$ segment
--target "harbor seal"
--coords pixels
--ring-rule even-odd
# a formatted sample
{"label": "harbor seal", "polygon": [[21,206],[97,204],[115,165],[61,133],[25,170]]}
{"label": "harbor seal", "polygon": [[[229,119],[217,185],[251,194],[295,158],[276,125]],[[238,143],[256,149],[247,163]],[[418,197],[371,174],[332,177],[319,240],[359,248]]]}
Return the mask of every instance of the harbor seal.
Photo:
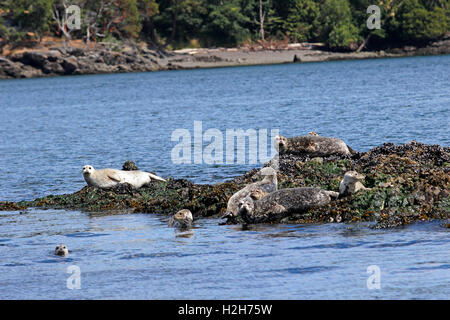
{"label": "harbor seal", "polygon": [[278,221],[285,216],[291,213],[298,213],[314,207],[327,205],[333,198],[337,198],[338,192],[327,191],[319,188],[305,187],[300,188],[290,188],[278,190],[268,194],[259,200],[254,198],[254,194],[250,194],[239,202],[238,213],[247,224],[275,222]]}
{"label": "harbor seal", "polygon": [[361,190],[368,190],[370,189],[363,186],[362,182],[365,178],[365,176],[355,171],[349,171],[347,172],[346,172],[339,186],[339,197],[343,197],[351,195]]}
{"label": "harbor seal", "polygon": [[260,189],[265,192],[269,193],[277,190],[278,186],[277,175],[276,171],[271,167],[265,167],[258,171],[257,175],[264,178],[261,181],[255,182],[248,185],[231,196],[227,204],[227,209],[225,213],[221,218],[225,218],[238,215],[238,208],[239,202],[251,193],[254,189]]}
{"label": "harbor seal", "polygon": [[315,133],[311,132],[308,136],[299,136],[288,138],[279,135],[275,137],[275,142],[278,147],[279,154],[285,153],[290,154],[301,154],[299,155],[307,154],[313,157],[320,157],[338,154],[343,155],[351,155],[353,150],[347,146],[345,142],[337,138],[332,138],[319,136]]}
{"label": "harbor seal", "polygon": [[173,227],[172,226],[184,228],[188,228],[192,226],[193,218],[193,216],[190,210],[186,209],[182,209],[173,215],[169,220],[169,226]]}
{"label": "harbor seal", "polygon": [[93,166],[89,165],[85,165],[82,170],[84,179],[89,186],[94,186],[100,188],[110,188],[115,186],[119,184],[127,183],[137,189],[149,183],[152,179],[162,181],[166,181],[166,180],[158,176],[151,173],[137,170],[130,171],[126,171],[108,168],[96,170]]}
{"label": "harbor seal", "polygon": [[62,244],[56,246],[54,253],[56,255],[62,256],[66,256],[70,253],[69,252],[66,245]]}

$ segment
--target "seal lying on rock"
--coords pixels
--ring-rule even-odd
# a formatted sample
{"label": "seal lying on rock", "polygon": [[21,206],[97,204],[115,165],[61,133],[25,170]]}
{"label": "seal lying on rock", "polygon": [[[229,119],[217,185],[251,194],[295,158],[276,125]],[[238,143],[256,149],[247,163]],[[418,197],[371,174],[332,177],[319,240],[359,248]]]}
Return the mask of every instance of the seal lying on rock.
{"label": "seal lying on rock", "polygon": [[67,256],[69,253],[69,252],[66,245],[62,244],[61,244],[57,246],[56,245],[55,252],[54,250],[55,255],[63,256]]}
{"label": "seal lying on rock", "polygon": [[368,190],[370,189],[363,186],[362,182],[365,178],[365,176],[355,171],[349,171],[345,173],[344,177],[340,183],[339,188],[339,197],[344,197],[352,194],[357,192],[361,190]]}
{"label": "seal lying on rock", "polygon": [[182,209],[173,215],[169,220],[169,226],[172,227],[172,226],[184,228],[188,228],[192,226],[193,218],[193,216],[190,210],[186,209]]}
{"label": "seal lying on rock", "polygon": [[277,190],[278,186],[277,178],[277,174],[275,170],[271,167],[264,167],[256,174],[264,178],[262,180],[248,185],[234,194],[229,200],[227,204],[227,209],[226,213],[221,218],[226,218],[232,216],[237,216],[238,212],[239,201],[248,196],[252,191],[256,189],[260,189],[267,193],[269,193]]}
{"label": "seal lying on rock", "polygon": [[137,189],[149,183],[153,179],[161,181],[166,181],[166,180],[158,176],[151,173],[137,170],[130,171],[126,171],[114,169],[108,169],[110,168],[96,170],[90,165],[85,165],[82,170],[83,176],[85,180],[89,186],[94,186],[100,188],[110,188],[115,186],[118,184],[127,183]]}
{"label": "seal lying on rock", "polygon": [[345,142],[339,139],[319,136],[315,133],[311,133],[306,136],[299,136],[288,138],[281,136],[275,136],[275,142],[279,149],[279,153],[296,154],[307,154],[313,157],[320,157],[338,154],[343,155],[349,155],[355,152],[347,146]]}
{"label": "seal lying on rock", "polygon": [[274,222],[279,220],[287,215],[291,213],[298,213],[313,207],[328,205],[332,198],[337,198],[338,192],[326,191],[319,188],[303,187],[301,188],[292,188],[282,189],[268,194],[259,200],[255,200],[255,194],[251,194],[240,201],[238,212],[244,221],[249,224]]}

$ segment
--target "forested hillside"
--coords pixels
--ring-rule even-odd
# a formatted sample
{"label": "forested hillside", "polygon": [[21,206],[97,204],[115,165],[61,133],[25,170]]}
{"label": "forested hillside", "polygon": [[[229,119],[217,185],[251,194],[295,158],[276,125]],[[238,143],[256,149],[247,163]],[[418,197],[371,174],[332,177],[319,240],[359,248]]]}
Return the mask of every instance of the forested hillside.
{"label": "forested hillside", "polygon": [[[44,36],[55,36],[67,39],[82,39],[86,42],[120,42],[134,40],[142,40],[156,47],[166,48],[234,46],[261,40],[282,40],[292,42],[324,42],[331,50],[356,50],[364,43],[367,49],[377,49],[391,46],[408,44],[419,45],[443,36],[450,28],[450,0],[388,0],[375,2],[371,0],[179,0],[2,0],[0,4],[0,49],[7,44],[14,46],[37,42]],[[81,28],[76,30],[68,28],[64,9],[71,5],[77,5],[81,10]],[[366,22],[370,15],[367,11],[368,5],[377,5],[381,10],[381,29],[368,30]]]}

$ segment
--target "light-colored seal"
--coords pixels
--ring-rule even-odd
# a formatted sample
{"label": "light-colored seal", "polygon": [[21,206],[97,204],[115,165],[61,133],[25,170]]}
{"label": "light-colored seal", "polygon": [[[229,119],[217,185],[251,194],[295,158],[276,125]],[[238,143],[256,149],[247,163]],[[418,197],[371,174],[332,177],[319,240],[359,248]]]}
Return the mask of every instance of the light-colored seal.
{"label": "light-colored seal", "polygon": [[306,136],[299,136],[288,138],[281,136],[275,136],[275,142],[278,148],[280,154],[286,153],[289,154],[301,154],[299,155],[307,154],[313,157],[320,157],[338,154],[343,155],[351,155],[351,149],[347,146],[345,142],[337,138],[323,137],[313,133]]}
{"label": "light-colored seal", "polygon": [[266,192],[262,189],[260,188],[258,188],[254,190],[248,195],[253,199],[255,200],[259,200],[266,196],[268,193]]}
{"label": "light-colored seal", "polygon": [[104,169],[95,170],[93,166],[89,165],[85,165],[82,170],[83,176],[85,180],[89,186],[94,186],[100,188],[110,188],[122,183],[127,183],[131,185],[137,189],[149,183],[152,179],[162,181],[166,181],[166,180],[158,176],[151,173],[137,170],[130,171],[126,171],[108,168]]}
{"label": "light-colored seal", "polygon": [[193,216],[190,210],[186,209],[182,209],[173,215],[169,220],[169,226],[172,226],[184,228],[188,228],[192,226],[193,220]]}
{"label": "light-colored seal", "polygon": [[362,182],[365,178],[365,176],[355,171],[349,171],[347,172],[346,172],[339,186],[339,196],[342,197],[348,196],[361,190],[368,190],[370,189],[363,186]]}
{"label": "light-colored seal", "polygon": [[56,255],[62,256],[66,256],[70,253],[69,252],[66,245],[62,244],[56,246],[54,253]]}
{"label": "light-colored seal", "polygon": [[254,198],[254,194],[251,194],[240,201],[238,212],[244,221],[249,224],[274,222],[282,218],[291,213],[299,213],[313,207],[328,205],[332,198],[337,198],[338,194],[337,192],[323,190],[319,188],[304,187],[302,188],[290,188],[278,190],[268,194],[262,198],[258,200]]}
{"label": "light-colored seal", "polygon": [[276,171],[271,167],[263,167],[256,175],[263,178],[262,180],[250,184],[235,193],[229,200],[227,204],[227,208],[226,213],[221,218],[226,218],[232,216],[238,216],[238,206],[240,201],[249,195],[252,191],[256,189],[260,189],[265,192],[269,193],[277,190],[278,186],[277,175]]}

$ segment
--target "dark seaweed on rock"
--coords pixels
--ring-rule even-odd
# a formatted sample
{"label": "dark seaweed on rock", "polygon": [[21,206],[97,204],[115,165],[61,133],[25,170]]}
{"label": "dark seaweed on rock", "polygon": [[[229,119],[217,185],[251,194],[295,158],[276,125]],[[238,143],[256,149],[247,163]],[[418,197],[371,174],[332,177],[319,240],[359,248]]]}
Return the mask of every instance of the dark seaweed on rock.
{"label": "dark seaweed on rock", "polygon": [[[403,145],[385,144],[364,153],[356,153],[352,155],[312,158],[307,155],[282,154],[279,158],[280,170],[278,174],[279,188],[316,187],[332,191],[338,191],[340,181],[346,171],[355,170],[367,176],[363,185],[371,189],[338,200],[334,200],[327,206],[291,214],[274,222],[289,223],[301,223],[375,221],[374,228],[382,228],[398,226],[413,222],[434,219],[448,219],[450,210],[450,148],[436,145],[426,145],[414,141]],[[131,210],[135,212],[171,214],[182,209],[188,209],[196,216],[208,217],[221,215],[225,212],[228,200],[233,194],[247,184],[255,181],[254,174],[259,170],[253,169],[245,174],[234,178],[226,182],[212,185],[206,184],[196,184],[184,179],[170,179],[166,182],[154,181],[149,185],[136,190],[132,186],[125,184],[106,190],[93,187],[86,187],[72,194],[52,195],[27,202],[0,202],[0,210],[21,210],[27,207],[43,207],[98,211]],[[238,218],[226,223],[241,223]]]}

